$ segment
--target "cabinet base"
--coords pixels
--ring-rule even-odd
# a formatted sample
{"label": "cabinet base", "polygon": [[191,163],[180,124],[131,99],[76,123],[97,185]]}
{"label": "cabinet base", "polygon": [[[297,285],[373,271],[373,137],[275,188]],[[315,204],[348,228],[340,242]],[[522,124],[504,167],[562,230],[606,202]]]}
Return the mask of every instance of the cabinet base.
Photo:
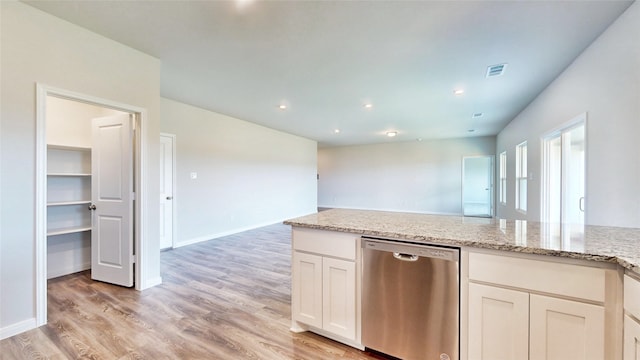
{"label": "cabinet base", "polygon": [[308,331],[349,346],[357,349],[363,351],[366,349],[362,344],[355,340],[346,338],[336,335],[324,330],[311,326],[306,325],[293,320],[291,325],[290,331],[296,333],[300,333]]}

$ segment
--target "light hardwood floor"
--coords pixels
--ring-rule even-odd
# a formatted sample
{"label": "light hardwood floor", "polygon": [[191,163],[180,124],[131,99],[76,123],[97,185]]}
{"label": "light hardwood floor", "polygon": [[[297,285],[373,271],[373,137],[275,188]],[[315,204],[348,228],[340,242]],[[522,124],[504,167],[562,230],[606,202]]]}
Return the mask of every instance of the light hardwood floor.
{"label": "light hardwood floor", "polygon": [[135,290],[92,281],[88,271],[50,280],[48,286],[48,324],[0,342],[0,359],[7,359],[302,359],[380,359],[376,355],[354,349],[311,333],[290,333],[290,226],[278,224],[160,253],[163,284],[141,292]]}

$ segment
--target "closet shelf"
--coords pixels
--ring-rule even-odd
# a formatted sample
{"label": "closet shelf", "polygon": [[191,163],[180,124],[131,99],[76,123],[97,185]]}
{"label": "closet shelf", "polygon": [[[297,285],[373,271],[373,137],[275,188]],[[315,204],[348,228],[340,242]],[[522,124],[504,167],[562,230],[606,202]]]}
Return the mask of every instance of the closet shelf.
{"label": "closet shelf", "polygon": [[93,175],[90,173],[48,173],[47,176],[54,177],[89,177]]}
{"label": "closet shelf", "polygon": [[65,228],[55,229],[51,229],[47,231],[47,236],[63,235],[66,234],[76,233],[88,231],[91,231],[91,226],[84,226],[82,227],[75,227]]}
{"label": "closet shelf", "polygon": [[90,204],[91,202],[91,200],[80,200],[76,201],[63,201],[51,202],[47,203],[47,206],[64,206],[77,205]]}
{"label": "closet shelf", "polygon": [[47,148],[49,149],[62,150],[81,151],[85,151],[89,152],[91,151],[91,147],[72,146],[66,145],[51,144],[47,144]]}

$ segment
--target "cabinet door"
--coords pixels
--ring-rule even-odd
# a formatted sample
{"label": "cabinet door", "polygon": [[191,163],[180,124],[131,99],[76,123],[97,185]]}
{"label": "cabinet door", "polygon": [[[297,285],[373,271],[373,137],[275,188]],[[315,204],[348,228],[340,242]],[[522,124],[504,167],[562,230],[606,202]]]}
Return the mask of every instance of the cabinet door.
{"label": "cabinet door", "polygon": [[545,359],[605,359],[604,348],[604,308],[601,306],[531,294],[530,299],[530,360]]}
{"label": "cabinet door", "polygon": [[355,263],[350,261],[341,260],[330,258],[323,258],[323,328],[337,335],[350,339],[355,339],[356,331],[356,284]]}
{"label": "cabinet door", "polygon": [[298,252],[294,252],[292,262],[292,309],[293,319],[302,323],[317,327],[322,328],[322,256]]}
{"label": "cabinet door", "polygon": [[625,315],[624,324],[624,360],[640,360],[640,324],[633,319],[627,315]]}
{"label": "cabinet door", "polygon": [[529,315],[529,293],[471,283],[469,287],[469,359],[483,359],[488,360],[505,359],[528,359]]}

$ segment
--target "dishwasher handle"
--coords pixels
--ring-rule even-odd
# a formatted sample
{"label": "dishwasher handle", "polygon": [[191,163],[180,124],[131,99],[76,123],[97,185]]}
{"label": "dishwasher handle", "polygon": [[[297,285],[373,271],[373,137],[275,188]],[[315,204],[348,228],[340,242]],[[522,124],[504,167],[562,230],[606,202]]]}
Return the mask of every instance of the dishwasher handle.
{"label": "dishwasher handle", "polygon": [[402,253],[397,252],[393,252],[393,257],[396,259],[403,261],[413,262],[417,261],[419,257],[417,255]]}
{"label": "dishwasher handle", "polygon": [[399,243],[393,241],[369,238],[364,238],[363,236],[362,247],[366,250],[371,250],[388,252],[393,253],[394,258],[405,261],[416,261],[421,257],[425,257],[457,262],[459,261],[459,249],[439,247],[431,245]]}

